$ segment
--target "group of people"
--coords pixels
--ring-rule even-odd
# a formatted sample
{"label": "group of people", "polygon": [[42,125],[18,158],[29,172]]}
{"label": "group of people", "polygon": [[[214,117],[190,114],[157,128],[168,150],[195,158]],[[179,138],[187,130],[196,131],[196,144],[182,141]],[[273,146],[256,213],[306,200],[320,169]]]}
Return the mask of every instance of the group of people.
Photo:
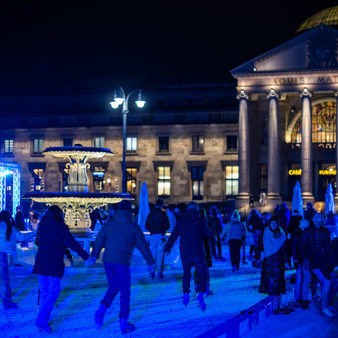
{"label": "group of people", "polygon": [[331,302],[335,284],[333,270],[337,263],[337,239],[330,241],[330,234],[324,226],[325,216],[308,207],[303,218],[297,210],[293,210],[291,216],[284,203],[271,215],[267,213],[260,215],[257,210],[252,210],[247,220],[243,222],[237,209],[233,211],[229,221],[223,226],[214,207],[208,212],[193,201],[188,203],[186,209],[176,217],[172,232],[168,234],[171,225],[163,199],[158,199],[154,208],[147,217],[146,228],[150,234],[148,242],[140,226],[133,221],[131,205],[129,201],[119,203],[117,211],[103,224],[97,235],[91,254],[85,251],[72,235],[64,221],[61,209],[55,205],[50,207],[33,230],[24,234],[20,232],[9,212],[4,210],[0,214],[0,264],[3,287],[1,294],[4,308],[16,308],[17,304],[12,301],[9,279],[8,254],[16,256],[16,242],[36,237],[37,252],[33,272],[38,275],[39,285],[39,311],[35,325],[41,330],[50,334],[49,317],[61,290],[61,282],[64,272],[64,259],[65,251],[68,247],[90,263],[94,265],[104,247],[103,261],[108,283],[108,288],[94,315],[96,327],[102,327],[106,310],[111,306],[116,295],[120,292],[120,326],[122,334],[135,330],[135,326],[129,322],[131,277],[130,266],[134,248],[139,249],[148,264],[148,270],[151,278],[164,279],[163,268],[165,254],[169,254],[178,238],[183,271],[182,281],[184,306],[188,306],[190,297],[191,268],[195,267],[194,281],[196,294],[201,310],[206,311],[205,296],[211,295],[209,269],[212,265],[212,259],[223,259],[221,241],[228,240],[232,269],[235,274],[240,268],[241,256],[240,251],[249,231],[253,233],[254,244],[250,252],[256,261],[261,262],[261,280],[259,288],[260,292],[276,295],[285,292],[285,268],[290,268],[291,258],[296,269],[295,299],[306,310],[309,306],[308,294],[311,274],[318,279],[322,287],[322,313],[332,317],[334,309]]}
{"label": "group of people", "polygon": [[321,284],[321,310],[324,315],[332,317],[336,309],[331,305],[336,291],[336,283],[333,271],[338,264],[337,260],[338,254],[337,250],[338,238],[331,239],[330,232],[326,229],[327,219],[322,213],[318,213],[313,207],[312,203],[308,203],[302,217],[299,210],[292,210],[292,216],[285,203],[276,208],[271,218],[269,214],[260,215],[257,210],[253,210],[248,217],[247,224],[253,234],[254,243],[252,252],[255,251],[255,258],[261,262],[261,278],[259,292],[277,295],[286,292],[285,279],[285,269],[292,268],[291,259],[296,270],[296,276],[294,292],[296,306],[302,307],[304,310],[309,309],[309,287],[311,279],[313,298],[317,297],[316,292],[317,281]]}

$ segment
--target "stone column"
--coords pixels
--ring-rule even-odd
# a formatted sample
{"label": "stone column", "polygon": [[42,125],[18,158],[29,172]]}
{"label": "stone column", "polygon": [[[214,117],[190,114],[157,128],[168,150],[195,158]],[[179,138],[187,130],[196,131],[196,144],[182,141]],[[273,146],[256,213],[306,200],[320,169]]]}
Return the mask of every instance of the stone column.
{"label": "stone column", "polygon": [[[267,96],[269,100],[268,140],[268,192],[267,199],[270,200],[270,204],[279,204],[281,199],[280,196],[280,152],[279,129],[279,105],[278,101],[279,97],[278,93],[272,88]],[[276,205],[271,205],[272,208]]]}
{"label": "stone column", "polygon": [[248,210],[250,206],[250,180],[249,163],[250,159],[249,144],[249,130],[248,107],[248,102],[249,98],[245,91],[241,90],[237,96],[237,98],[239,101],[239,132],[238,136],[239,142],[238,141],[239,147],[238,157],[239,159],[239,193],[237,196],[237,200],[236,204],[237,208],[244,210]]}
{"label": "stone column", "polygon": [[311,98],[312,94],[308,90],[307,88],[304,88],[301,94],[302,101],[301,110],[302,118],[301,127],[302,131],[301,138],[301,167],[302,171],[301,176],[301,185],[302,195],[304,203],[309,202],[313,202],[313,169],[312,142],[312,113]]}

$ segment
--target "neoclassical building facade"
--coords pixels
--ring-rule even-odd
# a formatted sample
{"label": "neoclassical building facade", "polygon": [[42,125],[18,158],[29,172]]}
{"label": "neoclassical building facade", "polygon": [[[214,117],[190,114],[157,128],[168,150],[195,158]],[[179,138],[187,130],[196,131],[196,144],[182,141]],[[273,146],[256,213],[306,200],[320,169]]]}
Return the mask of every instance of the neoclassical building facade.
{"label": "neoclassical building facade", "polygon": [[337,50],[338,32],[335,28],[320,25],[299,35],[285,43],[232,70],[232,74],[237,80],[239,107],[239,193],[237,197],[238,208],[249,209],[250,197],[264,191],[267,195],[267,211],[283,200],[291,200],[293,187],[298,179],[300,182],[304,203],[310,201],[323,200],[326,187],[331,182],[336,192],[338,158],[336,149],[337,129],[336,113],[338,85],[338,54]]}

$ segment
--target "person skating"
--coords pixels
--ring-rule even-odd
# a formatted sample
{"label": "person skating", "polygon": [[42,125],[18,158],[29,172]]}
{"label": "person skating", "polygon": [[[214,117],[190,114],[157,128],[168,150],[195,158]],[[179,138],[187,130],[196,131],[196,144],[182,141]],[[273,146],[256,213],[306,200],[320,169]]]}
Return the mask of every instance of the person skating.
{"label": "person skating", "polygon": [[[307,220],[303,220],[301,215],[299,216],[292,216],[290,222],[289,228],[291,232],[291,253],[293,261],[294,267],[296,270],[296,279],[294,289],[294,296],[296,304],[298,307],[302,306],[303,301],[302,296],[303,272],[303,262],[300,250],[300,240],[302,233],[305,228],[309,226],[309,222]],[[292,222],[293,217],[295,218]],[[295,212],[292,213],[296,214]]]}
{"label": "person skating", "polygon": [[10,283],[8,263],[8,254],[16,258],[16,241],[25,241],[34,237],[37,231],[34,231],[24,234],[17,230],[16,227],[15,222],[10,214],[7,210],[0,211],[0,277],[2,286],[0,296],[1,296],[4,309],[18,308],[18,305],[12,301],[12,296],[11,292]]}
{"label": "person skating", "polygon": [[98,328],[102,326],[105,313],[108,307],[110,307],[116,295],[120,292],[120,313],[119,315],[121,332],[124,334],[135,330],[134,325],[128,322],[130,310],[130,294],[131,280],[130,267],[133,251],[135,247],[140,250],[148,265],[150,271],[153,271],[155,262],[140,226],[133,222],[131,211],[131,205],[129,201],[124,200],[119,205],[118,210],[114,215],[114,219],[106,221],[97,236],[90,259],[91,263],[95,262],[98,258],[102,249],[105,248],[103,260],[109,287],[106,292],[95,315],[95,322]]}
{"label": "person skating", "polygon": [[191,267],[194,265],[197,270],[199,280],[198,289],[198,298],[201,309],[205,312],[206,306],[204,299],[204,293],[206,292],[207,276],[207,270],[204,247],[204,238],[206,238],[210,241],[215,241],[214,236],[204,221],[199,216],[197,203],[193,201],[188,203],[187,208],[182,217],[178,220],[174,229],[165,246],[165,252],[169,253],[173,245],[180,235],[180,250],[183,267],[183,276],[182,280],[184,297],[183,295],[183,303],[186,307],[189,302]]}
{"label": "person skating", "polygon": [[[210,246],[210,242],[207,238],[204,238],[204,244],[205,254],[207,269],[207,279],[206,294],[207,296],[212,295],[213,295],[213,291],[211,290],[210,289],[210,275],[209,268],[212,267],[212,255]],[[209,230],[212,231],[212,230],[209,225],[206,211],[204,208],[200,208],[198,212],[201,219],[205,221],[207,226],[209,226]],[[198,292],[199,287],[198,286],[199,282],[197,269],[195,269],[194,276],[195,290],[197,294]],[[215,244],[215,242],[211,242],[213,244]]]}
{"label": "person skating", "polygon": [[258,240],[262,231],[264,227],[262,218],[258,211],[256,209],[252,209],[248,217],[247,224],[247,230],[253,234],[253,240],[254,244],[250,247],[250,257],[252,260],[253,254],[253,253],[257,254],[258,250]]}
{"label": "person skating", "polygon": [[259,288],[259,292],[271,295],[280,295],[281,293],[285,293],[286,289],[285,280],[285,270],[286,254],[285,243],[286,237],[283,230],[278,223],[279,219],[278,216],[274,216],[270,219],[269,226],[265,228],[262,236],[261,236],[259,245],[261,258],[262,262],[261,279]]}
{"label": "person skating", "polygon": [[227,223],[221,235],[221,239],[224,240],[227,235],[227,237],[229,246],[231,262],[232,266],[232,272],[238,272],[240,265],[241,255],[240,250],[244,240],[247,235],[247,231],[245,226],[240,220],[240,216],[238,210],[234,210],[231,217],[231,222]]}
{"label": "person skating", "polygon": [[[222,232],[222,224],[220,220],[217,215],[217,211],[216,207],[211,208],[211,213],[208,219],[208,223],[216,238],[216,245],[214,243],[211,248],[214,258],[222,260],[225,258],[222,255],[222,251],[221,240],[220,236]],[[216,247],[217,245],[217,255],[216,252]]]}
{"label": "person skating", "polygon": [[333,314],[329,307],[330,300],[329,295],[331,284],[332,274],[330,270],[330,253],[331,249],[330,240],[330,232],[324,227],[325,219],[324,215],[320,213],[316,213],[313,218],[313,221],[310,221],[310,226],[303,231],[300,241],[300,250],[303,262],[303,272],[304,276],[302,293],[303,303],[303,309],[308,309],[310,301],[308,299],[309,284],[312,272],[317,277],[321,284],[322,298],[321,296],[322,313],[327,316],[332,317]]}
{"label": "person skating", "polygon": [[38,248],[33,269],[33,273],[38,275],[40,295],[39,306],[39,311],[37,319],[35,323],[39,330],[50,333],[51,329],[48,322],[52,310],[61,290],[61,279],[64,273],[64,252],[65,248],[69,248],[76,252],[85,260],[89,259],[89,255],[74,238],[70,232],[67,225],[64,223],[62,211],[58,206],[54,205],[47,210],[46,214],[42,217],[37,231],[36,242]]}
{"label": "person skating", "polygon": [[150,245],[150,249],[152,254],[156,261],[156,265],[154,271],[150,273],[154,279],[156,270],[158,278],[163,279],[164,250],[164,248],[166,241],[166,232],[170,229],[170,224],[168,216],[166,212],[162,210],[164,206],[164,202],[161,198],[156,201],[155,207],[149,214],[146,220],[145,228],[150,232],[150,239],[149,237]]}

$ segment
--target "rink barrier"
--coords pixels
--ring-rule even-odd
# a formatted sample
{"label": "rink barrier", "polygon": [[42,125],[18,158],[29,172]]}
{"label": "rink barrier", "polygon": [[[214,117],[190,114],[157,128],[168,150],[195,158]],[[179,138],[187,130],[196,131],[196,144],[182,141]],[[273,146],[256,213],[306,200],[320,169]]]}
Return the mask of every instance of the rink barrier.
{"label": "rink barrier", "polygon": [[[284,295],[274,296],[268,296],[254,305],[247,309],[243,311],[238,315],[230,319],[225,322],[218,325],[212,329],[196,337],[201,338],[221,337],[232,338],[237,338],[242,336],[246,333],[253,329],[273,313],[273,311],[284,306],[288,304],[289,300],[290,292],[293,292],[293,287],[289,287],[289,288]],[[293,274],[286,278],[286,282],[288,282],[292,276],[296,276]]]}

